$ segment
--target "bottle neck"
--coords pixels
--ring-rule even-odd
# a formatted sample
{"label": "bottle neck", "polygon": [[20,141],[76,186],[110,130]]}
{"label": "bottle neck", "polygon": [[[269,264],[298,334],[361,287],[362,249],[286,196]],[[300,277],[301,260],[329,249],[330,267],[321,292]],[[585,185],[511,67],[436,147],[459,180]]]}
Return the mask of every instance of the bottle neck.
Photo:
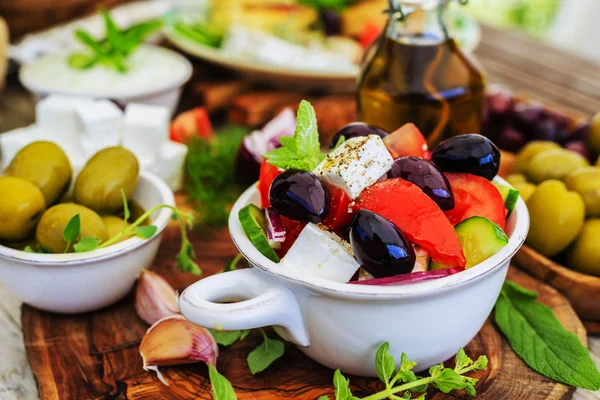
{"label": "bottle neck", "polygon": [[405,6],[403,1],[399,1],[399,5],[401,12],[391,12],[388,21],[386,29],[386,36],[396,41],[412,44],[434,44],[444,42],[450,39],[445,21],[447,2],[446,0],[440,0],[433,3],[432,5],[431,1],[428,7],[413,7]]}

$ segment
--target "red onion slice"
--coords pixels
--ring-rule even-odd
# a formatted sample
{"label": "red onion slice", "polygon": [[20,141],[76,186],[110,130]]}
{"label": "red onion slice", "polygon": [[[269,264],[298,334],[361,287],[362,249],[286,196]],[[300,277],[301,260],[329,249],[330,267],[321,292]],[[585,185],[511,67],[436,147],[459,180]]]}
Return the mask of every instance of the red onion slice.
{"label": "red onion slice", "polygon": [[378,278],[360,281],[354,281],[348,282],[348,284],[371,285],[387,286],[394,285],[400,285],[413,283],[436,279],[452,275],[465,270],[459,266],[451,268],[406,274],[402,274],[390,277]]}
{"label": "red onion slice", "polygon": [[285,108],[273,119],[269,122],[260,130],[254,131],[243,139],[243,145],[257,163],[261,163],[265,153],[279,147],[279,138],[283,136],[293,136],[296,128],[296,120],[294,112],[291,108]]}
{"label": "red onion slice", "polygon": [[273,242],[278,243],[284,242],[286,237],[286,231],[283,225],[280,215],[272,208],[266,208],[267,230],[267,235],[269,242]]}

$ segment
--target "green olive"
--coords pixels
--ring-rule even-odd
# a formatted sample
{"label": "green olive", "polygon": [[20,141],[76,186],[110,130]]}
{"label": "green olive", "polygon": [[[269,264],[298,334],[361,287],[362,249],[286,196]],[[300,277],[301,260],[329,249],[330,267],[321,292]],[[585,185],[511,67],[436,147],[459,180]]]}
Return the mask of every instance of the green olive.
{"label": "green olive", "polygon": [[46,207],[44,197],[39,188],[32,183],[22,178],[4,176],[0,178],[0,240],[11,241],[15,242],[27,239],[31,236]]}
{"label": "green olive", "polygon": [[586,213],[586,217],[600,217],[600,167],[591,166],[587,167],[579,168],[567,175],[564,181],[568,189],[579,193],[585,203]]}
{"label": "green olive", "polygon": [[593,116],[590,122],[589,134],[587,140],[588,147],[589,147],[593,154],[600,154],[600,111]]}
{"label": "green olive", "polygon": [[532,141],[525,145],[520,151],[515,158],[512,165],[511,172],[517,174],[522,174],[526,173],[530,163],[531,159],[542,152],[552,149],[560,149],[560,147],[557,143],[550,141]]}
{"label": "green olive", "polygon": [[115,213],[123,208],[121,189],[129,200],[135,191],[139,177],[139,167],[138,160],[132,152],[121,147],[112,147],[101,150],[90,159],[80,173],[76,181],[74,191],[74,198],[75,202],[83,205],[99,213],[106,214]]}
{"label": "green olive", "polygon": [[[62,253],[65,251],[67,244],[63,237],[63,232],[69,220],[77,214],[80,214],[80,233],[75,242],[84,237],[91,237],[100,239],[101,242],[108,240],[108,232],[101,217],[96,213],[88,208],[74,203],[62,203],[54,206],[50,208],[43,214],[36,231],[36,239],[41,247],[53,253]],[[68,250],[72,252],[72,244]]]}
{"label": "green olive", "polygon": [[564,183],[557,180],[548,180],[539,185],[527,201],[530,217],[530,229],[526,243],[545,256],[553,256],[561,252],[575,239],[583,224],[585,213],[585,207],[580,195],[575,192],[568,191]]}
{"label": "green olive", "polygon": [[507,176],[506,181],[512,185],[514,186],[515,183],[520,182],[527,182],[527,178],[522,174],[511,174]]}
{"label": "green olive", "polygon": [[[113,238],[129,225],[129,224],[125,222],[122,218],[115,216],[103,216],[102,219],[106,228],[107,228],[109,238]],[[115,243],[121,242],[135,235],[125,235],[117,241]]]}
{"label": "green olive", "polygon": [[581,231],[574,243],[569,249],[567,253],[567,266],[580,272],[600,277],[600,219],[590,219],[585,222]]}
{"label": "green olive", "polygon": [[72,176],[72,169],[68,158],[61,148],[54,143],[46,141],[37,141],[26,146],[17,153],[5,171],[5,175],[23,178],[36,185],[42,191],[47,205],[53,204],[68,190]]}
{"label": "green olive", "polygon": [[547,180],[554,179],[562,180],[570,173],[576,169],[582,167],[589,166],[588,160],[579,154],[565,149],[554,149],[545,151],[537,155],[531,159],[529,166],[527,170],[527,175],[530,180],[535,183],[540,183]]}
{"label": "green olive", "polygon": [[536,187],[534,184],[527,182],[524,181],[520,182],[516,182],[512,185],[515,189],[519,190],[520,194],[524,201],[526,201],[530,198],[534,191],[535,191]]}

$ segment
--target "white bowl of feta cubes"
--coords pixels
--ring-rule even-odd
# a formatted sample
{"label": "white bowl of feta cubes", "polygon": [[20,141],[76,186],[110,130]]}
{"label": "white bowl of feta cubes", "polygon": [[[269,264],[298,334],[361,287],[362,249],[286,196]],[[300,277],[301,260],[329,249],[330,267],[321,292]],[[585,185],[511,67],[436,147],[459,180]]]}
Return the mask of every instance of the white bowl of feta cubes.
{"label": "white bowl of feta cubes", "polygon": [[[0,281],[22,301],[42,310],[60,313],[79,313],[93,311],[117,302],[129,293],[142,269],[150,266],[155,258],[164,230],[171,219],[171,210],[164,208],[154,212],[151,216],[153,225],[157,227],[157,233],[150,239],[130,238],[108,247],[82,253],[50,254],[29,253],[0,245]],[[132,198],[146,210],[161,204],[175,205],[174,195],[167,185],[158,177],[142,170],[136,190]]]}
{"label": "white bowl of feta cubes", "polygon": [[[361,376],[377,376],[372,360],[378,347],[384,342],[389,342],[391,354],[405,353],[418,364],[415,370],[421,371],[448,359],[470,342],[481,328],[492,310],[505,278],[512,257],[524,242],[529,226],[529,217],[524,201],[520,198],[506,225],[509,243],[493,256],[472,268],[443,278],[410,284],[385,286],[351,285],[308,274],[305,269],[295,269],[291,266],[283,267],[267,258],[256,249],[244,231],[238,217],[239,211],[249,204],[259,204],[260,198],[257,188],[253,184],[236,202],[230,214],[229,227],[232,239],[240,251],[253,267],[210,277],[196,283],[184,291],[180,298],[180,309],[187,319],[201,326],[230,330],[273,326],[280,336],[296,345],[312,359],[330,368]],[[319,250],[314,244],[304,250],[305,257]],[[502,179],[496,178],[498,182],[505,183]]]}
{"label": "white bowl of feta cubes", "polygon": [[69,67],[67,60],[70,52],[45,56],[23,66],[20,71],[19,77],[24,86],[41,97],[51,94],[57,94],[110,99],[124,105],[132,102],[167,106],[172,114],[177,105],[183,85],[190,79],[192,72],[192,65],[185,57],[173,51],[156,46],[144,45],[131,55],[129,62],[130,67],[127,72],[121,73],[113,69],[100,66],[83,70],[77,70]]}

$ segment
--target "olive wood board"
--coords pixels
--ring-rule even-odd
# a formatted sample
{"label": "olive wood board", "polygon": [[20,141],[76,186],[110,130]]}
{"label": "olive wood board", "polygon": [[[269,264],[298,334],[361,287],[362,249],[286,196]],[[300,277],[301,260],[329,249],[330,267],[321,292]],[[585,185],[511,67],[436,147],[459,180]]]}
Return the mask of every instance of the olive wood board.
{"label": "olive wood board", "polygon": [[[26,305],[22,309],[22,322],[26,352],[37,382],[41,399],[212,399],[207,367],[203,364],[168,367],[160,369],[170,386],[163,385],[153,372],[144,372],[138,349],[141,339],[148,327],[135,313],[133,290],[126,298],[114,305],[99,311],[77,315],[61,315],[40,311]],[[315,399],[323,394],[333,398],[332,371],[312,361],[291,344],[286,343],[285,355],[265,371],[254,376],[250,374],[246,362],[247,354],[261,342],[261,334],[254,330],[246,339],[227,348],[221,348],[217,366],[218,370],[231,381],[239,399]],[[477,385],[478,399],[570,399],[575,389],[552,381],[532,371],[516,356],[490,319],[465,350],[473,359],[484,353],[489,359],[488,371],[478,371],[474,376],[481,379]],[[237,252],[226,229],[222,229],[203,233],[193,232],[190,238],[198,255],[198,261],[207,276],[220,271]],[[586,331],[567,300],[555,290],[512,266],[508,277],[522,285],[541,294],[539,300],[552,308],[560,321],[587,345]],[[197,279],[194,275],[178,272],[174,260],[179,244],[178,228],[173,221],[165,231],[160,249],[152,268],[161,274],[177,289],[182,290]],[[353,393],[357,396],[362,397],[380,390],[382,385],[377,379],[349,376]],[[469,397],[463,393],[444,394],[432,392],[427,398],[436,400]],[[184,205],[186,200],[179,194],[177,204]]]}

